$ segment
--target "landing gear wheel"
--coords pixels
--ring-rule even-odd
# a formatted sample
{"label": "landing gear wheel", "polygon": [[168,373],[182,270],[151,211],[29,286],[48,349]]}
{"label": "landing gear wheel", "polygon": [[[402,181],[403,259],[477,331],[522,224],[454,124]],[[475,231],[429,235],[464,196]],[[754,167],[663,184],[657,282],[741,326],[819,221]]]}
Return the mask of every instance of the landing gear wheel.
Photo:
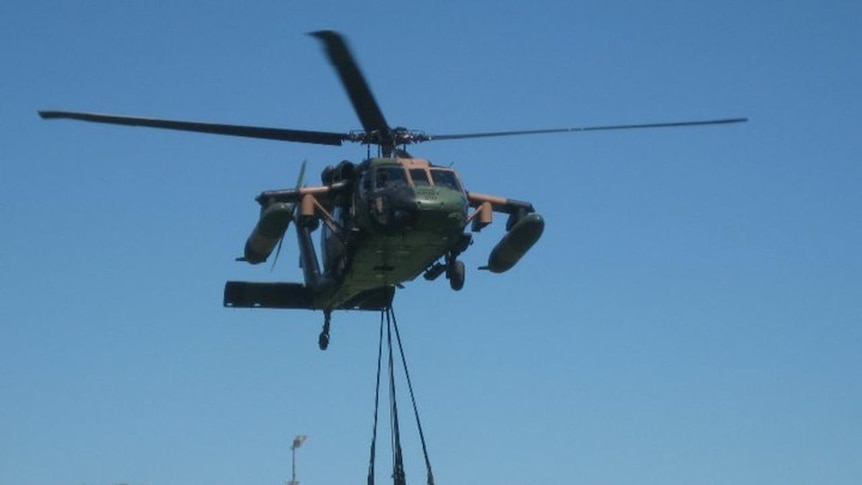
{"label": "landing gear wheel", "polygon": [[452,260],[447,267],[447,278],[449,279],[450,287],[457,292],[463,288],[465,280],[465,266],[463,262],[458,260]]}
{"label": "landing gear wheel", "polygon": [[319,336],[318,343],[320,350],[324,351],[328,348],[330,337],[329,333],[330,327],[331,311],[325,311],[324,316],[325,318],[323,328]]}
{"label": "landing gear wheel", "polygon": [[328,333],[321,332],[319,336],[319,338],[318,342],[320,350],[326,350],[328,347],[330,338]]}

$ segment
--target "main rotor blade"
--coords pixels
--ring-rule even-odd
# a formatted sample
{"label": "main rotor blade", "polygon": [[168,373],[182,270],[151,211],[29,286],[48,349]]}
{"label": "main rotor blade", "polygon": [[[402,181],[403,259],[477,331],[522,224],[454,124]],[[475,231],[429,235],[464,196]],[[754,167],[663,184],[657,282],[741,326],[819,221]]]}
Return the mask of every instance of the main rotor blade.
{"label": "main rotor blade", "polygon": [[725,124],[747,122],[748,118],[731,118],[727,119],[657,123],[617,125],[593,126],[569,128],[509,131],[462,134],[440,135],[428,135],[419,141],[448,140],[523,135],[559,133],[615,130],[680,127]]}
{"label": "main rotor blade", "polygon": [[339,146],[342,142],[350,139],[350,135],[337,133],[260,127],[207,123],[112,115],[77,112],[53,111],[39,111],[40,117],[44,119],[69,119],[92,122],[131,126],[137,126],[224,135],[295,142]]}
{"label": "main rotor blade", "polygon": [[334,66],[359,118],[366,133],[377,132],[385,136],[389,134],[390,130],[382,112],[344,39],[338,32],[328,30],[309,33],[313,36],[321,40],[324,44],[330,63]]}

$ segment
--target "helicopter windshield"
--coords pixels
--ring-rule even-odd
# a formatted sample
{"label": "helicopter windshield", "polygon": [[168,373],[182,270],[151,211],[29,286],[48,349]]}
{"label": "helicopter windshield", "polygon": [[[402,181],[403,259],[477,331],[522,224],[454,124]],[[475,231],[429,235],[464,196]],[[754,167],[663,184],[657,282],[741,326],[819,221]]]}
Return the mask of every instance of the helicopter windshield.
{"label": "helicopter windshield", "polygon": [[447,187],[456,190],[461,191],[461,187],[454,172],[450,170],[436,169],[432,169],[431,172],[433,181],[435,186]]}
{"label": "helicopter windshield", "polygon": [[381,188],[398,183],[407,183],[406,176],[404,169],[400,166],[393,166],[389,167],[378,167],[376,171],[376,188]]}
{"label": "helicopter windshield", "polygon": [[413,182],[415,186],[426,186],[430,185],[426,171],[422,168],[415,168],[410,170],[410,175]]}

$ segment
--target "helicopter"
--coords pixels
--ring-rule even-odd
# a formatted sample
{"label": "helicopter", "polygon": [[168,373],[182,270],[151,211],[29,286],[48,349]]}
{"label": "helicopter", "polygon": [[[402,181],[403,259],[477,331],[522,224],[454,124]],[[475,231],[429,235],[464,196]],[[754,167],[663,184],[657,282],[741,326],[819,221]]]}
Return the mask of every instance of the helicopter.
{"label": "helicopter", "polygon": [[[360,310],[381,311],[390,308],[397,288],[421,275],[427,280],[434,280],[444,274],[453,290],[461,290],[465,282],[465,264],[458,258],[471,245],[474,235],[493,222],[494,213],[506,216],[506,233],[492,250],[484,269],[496,274],[510,270],[542,236],[545,222],[529,202],[468,191],[457,171],[408,154],[408,145],[434,141],[540,134],[713,125],[746,122],[747,118],[734,118],[676,122],[434,135],[401,127],[390,127],[344,37],[336,31],[326,30],[309,33],[323,43],[325,53],[337,73],[363,128],[345,133],[274,128],[67,111],[38,111],[42,119],[63,119],[335,146],[350,142],[368,146],[369,157],[358,163],[345,160],[321,171],[321,186],[304,186],[304,162],[295,188],[262,191],[256,198],[261,212],[238,261],[256,265],[278,256],[290,222],[295,224],[303,283],[230,281],[225,283],[223,303],[224,307],[322,310],[325,319],[318,340],[319,349],[326,350],[330,341],[331,314],[336,310]],[[319,252],[312,234],[319,228],[320,234]],[[377,147],[377,156],[370,157],[370,147]]]}

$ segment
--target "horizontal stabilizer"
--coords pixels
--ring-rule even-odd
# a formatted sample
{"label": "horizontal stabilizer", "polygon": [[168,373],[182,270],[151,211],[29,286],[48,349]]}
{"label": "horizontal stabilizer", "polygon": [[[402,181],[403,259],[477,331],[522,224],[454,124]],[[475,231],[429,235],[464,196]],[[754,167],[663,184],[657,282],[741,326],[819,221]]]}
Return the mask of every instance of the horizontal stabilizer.
{"label": "horizontal stabilizer", "polygon": [[224,295],[224,306],[239,308],[269,308],[314,310],[312,292],[305,286],[299,283],[270,283],[250,282],[228,281],[225,286]]}

